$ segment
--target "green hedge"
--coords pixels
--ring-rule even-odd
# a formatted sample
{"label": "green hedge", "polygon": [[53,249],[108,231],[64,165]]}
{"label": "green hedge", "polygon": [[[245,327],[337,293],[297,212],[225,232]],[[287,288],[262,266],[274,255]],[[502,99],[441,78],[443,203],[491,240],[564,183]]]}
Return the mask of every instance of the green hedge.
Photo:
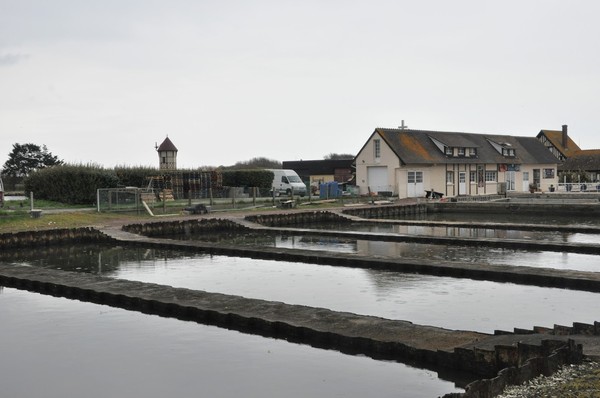
{"label": "green hedge", "polygon": [[72,204],[91,204],[95,203],[97,189],[102,188],[118,187],[119,180],[114,170],[108,170],[99,166],[91,165],[62,165],[45,168],[32,173],[24,180],[24,185],[26,193],[33,192],[37,198]]}
{"label": "green hedge", "polygon": [[226,170],[222,172],[223,180],[223,186],[236,187],[255,187],[269,189],[271,188],[274,176],[274,172],[267,170],[258,170],[254,169],[252,170]]}
{"label": "green hedge", "polygon": [[[175,173],[161,171],[150,167],[118,167],[114,169],[105,169],[101,166],[91,165],[62,165],[41,169],[30,174],[24,181],[24,188],[26,193],[34,192],[36,198],[71,204],[95,204],[97,189],[130,186],[142,188],[148,186],[150,176],[177,174],[184,183],[190,179],[194,180],[196,185],[187,189],[205,189],[210,187],[217,188],[222,186],[231,187],[254,187],[267,190],[271,189],[274,173],[267,170],[231,170],[219,171],[179,170]],[[197,179],[201,174],[206,178],[201,180]],[[198,185],[198,180],[203,183]]]}

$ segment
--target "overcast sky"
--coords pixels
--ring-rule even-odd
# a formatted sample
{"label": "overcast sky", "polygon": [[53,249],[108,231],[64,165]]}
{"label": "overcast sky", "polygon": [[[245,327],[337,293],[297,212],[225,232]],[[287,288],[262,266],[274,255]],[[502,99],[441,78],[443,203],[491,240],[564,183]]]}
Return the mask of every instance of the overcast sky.
{"label": "overcast sky", "polygon": [[45,144],[52,153],[69,163],[92,163],[106,166],[159,166],[154,146],[168,136],[179,149],[178,166],[187,168],[226,165],[260,156],[278,160],[321,159],[329,153],[357,153],[376,127],[398,127],[402,120],[412,129],[534,136],[542,129],[560,130],[567,123],[571,137],[584,149],[600,148],[600,22],[600,1],[506,0],[369,1],[336,0],[213,0],[0,0],[0,168],[15,143]]}

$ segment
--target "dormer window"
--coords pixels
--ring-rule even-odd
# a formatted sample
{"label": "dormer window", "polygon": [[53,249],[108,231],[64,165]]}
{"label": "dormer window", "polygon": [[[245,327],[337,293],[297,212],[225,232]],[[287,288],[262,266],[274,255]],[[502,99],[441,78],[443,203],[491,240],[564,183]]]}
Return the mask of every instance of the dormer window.
{"label": "dormer window", "polygon": [[445,149],[445,154],[449,156],[453,156],[453,148],[451,147],[446,146]]}
{"label": "dormer window", "polygon": [[504,142],[495,142],[491,140],[488,139],[488,141],[496,150],[499,153],[503,156],[508,157],[515,157],[516,155],[515,150],[510,143]]}
{"label": "dormer window", "polygon": [[508,148],[504,147],[503,149],[502,147],[502,155],[508,157],[514,157],[515,155],[515,150],[512,148]]}
{"label": "dormer window", "polygon": [[458,150],[458,156],[465,156],[465,148],[463,147],[459,147]]}
{"label": "dormer window", "polygon": [[477,154],[476,148],[469,148],[469,155],[470,157],[474,157],[478,155]]}

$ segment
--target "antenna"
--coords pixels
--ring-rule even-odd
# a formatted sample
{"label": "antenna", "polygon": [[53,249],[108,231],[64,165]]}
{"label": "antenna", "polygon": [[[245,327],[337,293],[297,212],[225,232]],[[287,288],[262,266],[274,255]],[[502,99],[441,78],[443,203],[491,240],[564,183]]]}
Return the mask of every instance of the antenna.
{"label": "antenna", "polygon": [[401,122],[401,126],[398,126],[399,129],[404,130],[408,129],[408,128],[407,124],[406,126],[403,119]]}

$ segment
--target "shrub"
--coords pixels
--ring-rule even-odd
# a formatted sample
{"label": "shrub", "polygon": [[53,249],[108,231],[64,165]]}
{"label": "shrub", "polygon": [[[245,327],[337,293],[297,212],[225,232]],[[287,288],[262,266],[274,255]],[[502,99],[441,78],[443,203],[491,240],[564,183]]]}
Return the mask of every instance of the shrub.
{"label": "shrub", "polygon": [[25,179],[24,184],[26,193],[34,192],[36,198],[71,204],[93,204],[96,200],[96,191],[100,188],[106,188],[117,187],[119,181],[116,173],[112,170],[108,170],[96,165],[62,165],[41,169],[32,173]]}

